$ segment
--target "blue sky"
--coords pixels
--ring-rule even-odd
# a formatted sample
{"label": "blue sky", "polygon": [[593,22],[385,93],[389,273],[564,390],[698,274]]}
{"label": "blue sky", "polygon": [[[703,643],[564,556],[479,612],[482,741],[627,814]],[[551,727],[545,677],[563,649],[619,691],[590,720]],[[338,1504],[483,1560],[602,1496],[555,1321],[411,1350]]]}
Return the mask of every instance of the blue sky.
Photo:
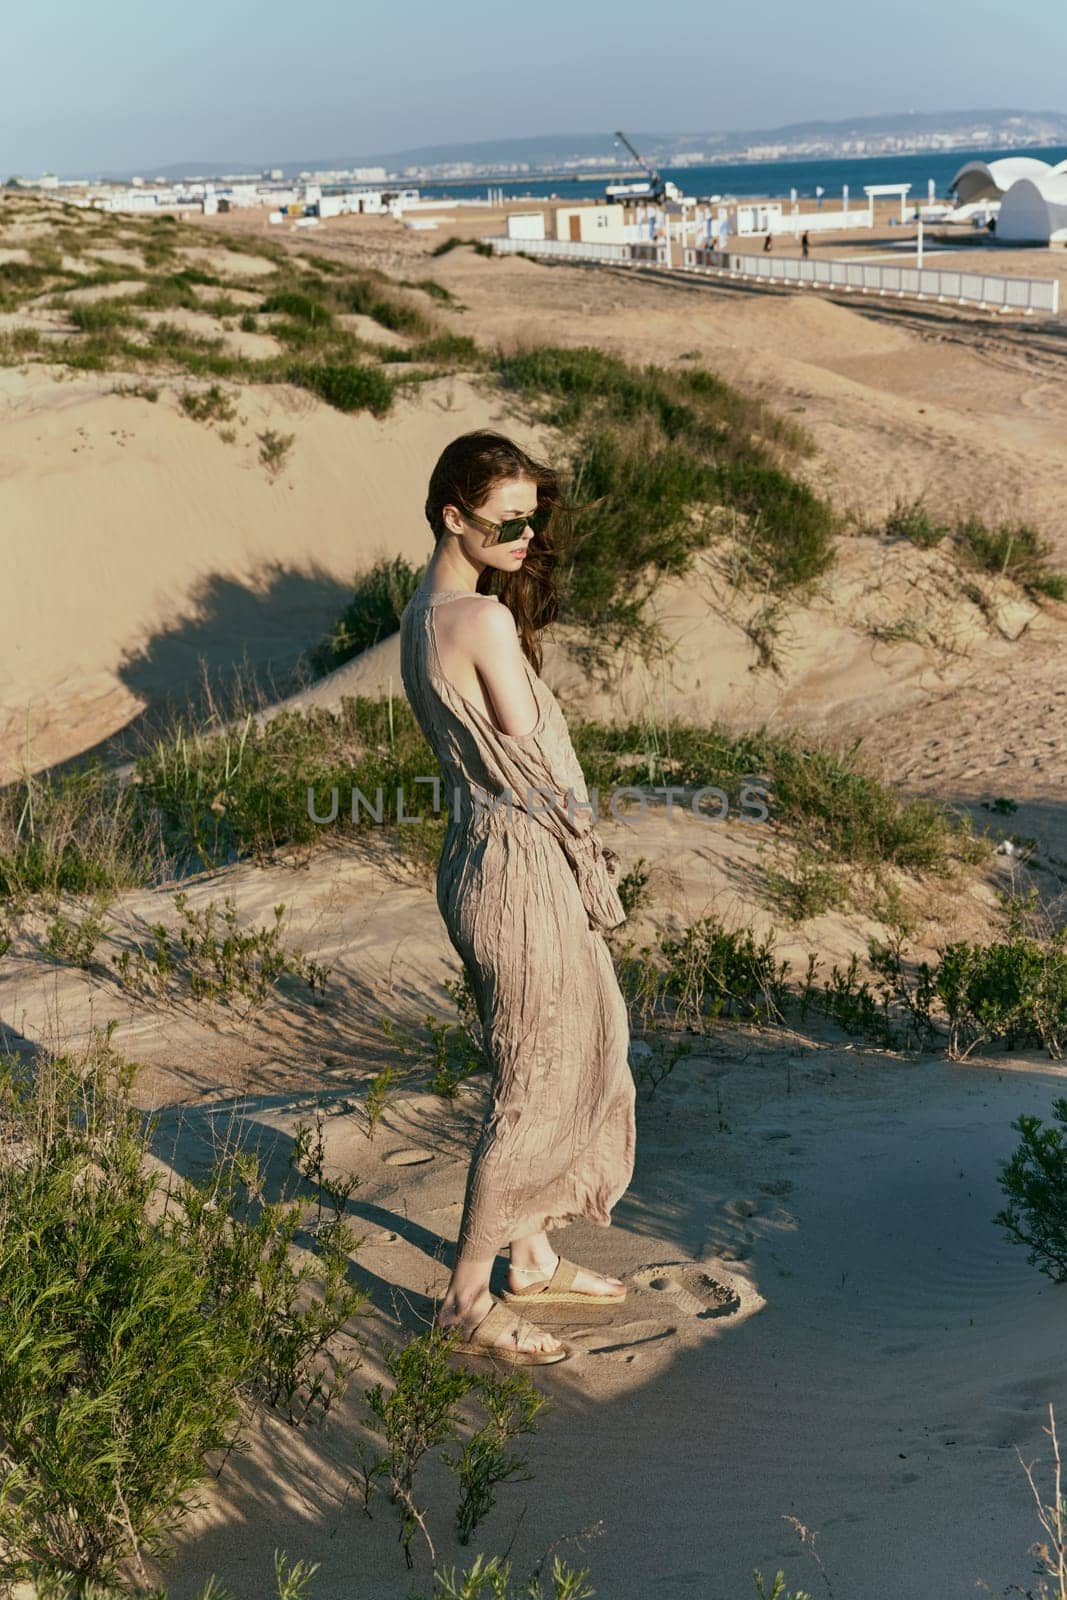
{"label": "blue sky", "polygon": [[853,0],[769,0],[729,7],[704,0],[540,0],[520,8],[495,0],[396,0],[391,4],[264,0],[190,0],[169,8],[127,0],[35,0],[9,9],[4,25],[4,80],[0,108],[0,180],[10,172],[83,172],[212,160],[258,163],[344,155],[359,159],[410,146],[569,131],[766,127],[793,120],[893,111],[1016,106],[1026,109],[1067,109],[1063,62],[1067,39],[1065,0],[1034,0],[1019,12],[1019,30],[1005,29],[1003,0],[898,0],[876,21],[873,8]]}

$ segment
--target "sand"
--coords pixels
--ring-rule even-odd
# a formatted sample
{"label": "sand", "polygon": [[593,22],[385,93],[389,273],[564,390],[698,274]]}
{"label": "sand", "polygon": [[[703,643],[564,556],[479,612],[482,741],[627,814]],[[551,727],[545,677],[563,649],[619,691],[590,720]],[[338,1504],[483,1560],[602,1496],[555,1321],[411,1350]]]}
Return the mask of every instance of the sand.
{"label": "sand", "polygon": [[[478,1549],[510,1553],[524,1575],[555,1539],[603,1600],[740,1600],[756,1566],[816,1595],[831,1592],[788,1518],[808,1527],[836,1600],[960,1597],[1029,1580],[1038,1525],[1018,1457],[1045,1457],[1048,1402],[1067,1426],[1062,1296],[995,1224],[998,1162],[1013,1150],[1020,1111],[1048,1118],[1067,1069],[1038,1052],[909,1057],[867,1046],[816,1020],[801,1031],[717,1023],[638,1111],[638,1170],[609,1230],[577,1225],[553,1238],[564,1254],[627,1279],[631,1298],[608,1322],[566,1330],[578,1355],[534,1379],[556,1404],[526,1447],[534,1481],[507,1485],[468,1549],[450,1535],[448,1486],[432,1476],[431,1511],[440,1564],[466,1566]],[[38,368],[0,370],[0,518],[17,530],[0,599],[0,760],[5,778],[99,747],[195,688],[203,659],[222,679],[243,656],[285,703],[287,676],[340,610],[354,576],[381,555],[430,553],[422,506],[429,463],[457,432],[492,423],[548,455],[555,441],[472,379],[437,379],[382,419],[343,415],[287,388],[235,390],[234,442],[180,412],[181,380],[161,380],[157,402],[113,392],[130,378]],[[112,1019],[117,1049],[142,1062],[137,1103],[159,1112],[156,1158],[177,1172],[202,1172],[214,1129],[244,1117],[248,1140],[267,1139],[280,1182],[296,1128],[322,1107],[329,1166],[361,1177],[350,1210],[364,1241],[352,1268],[377,1308],[364,1369],[325,1430],[297,1429],[266,1415],[184,1528],[165,1577],[174,1600],[193,1600],[212,1571],[240,1600],[273,1592],[273,1548],[320,1563],[312,1600],[401,1600],[432,1589],[425,1550],[407,1575],[386,1503],[368,1521],[345,1485],[363,1423],[358,1391],[381,1372],[375,1340],[424,1329],[444,1282],[485,1081],[473,1079],[453,1105],[406,1080],[370,1139],[362,1099],[373,1072],[398,1057],[382,1018],[416,1030],[427,1013],[452,1015],[441,982],[459,974],[427,877],[366,843],[206,875],[189,888],[196,905],[234,893],[246,923],[288,906],[286,940],[332,968],[323,1001],[288,986],[254,1019],[130,998],[106,974],[120,942],[175,914],[163,891],[120,896],[91,974],[44,962],[37,919],[0,963],[0,1019],[10,1042],[77,1043]],[[620,656],[605,681],[577,669],[563,629],[547,641],[545,673],[568,713],[803,727],[864,750],[888,779],[990,818],[982,803],[1005,794],[1020,804],[1005,826],[1037,838],[1043,870],[1030,875],[1006,857],[947,881],[896,879],[918,920],[915,955],[996,930],[999,892],[1034,881],[1054,908],[1067,849],[1062,606],[1035,604],[990,578],[979,606],[942,556],[859,534],[843,542],[837,567],[808,605],[784,607],[773,666],[752,643],[760,608],[730,589],[726,544],[656,596],[665,649],[654,667]],[[377,219],[343,219],[291,244],[446,284],[468,309],[444,320],[484,341],[594,343],[637,360],[704,360],[795,413],[816,437],[810,479],[873,521],[900,495],[926,492],[936,510],[1002,505],[1034,519],[1067,565],[1061,510],[1063,389],[1056,354],[980,317],[897,314],[800,297],[693,288],[457,252],[432,260],[428,242]],[[770,933],[798,977],[809,953],[840,966],[884,928],[869,914],[843,909],[790,925],[772,900],[766,872],[789,843],[752,823],[701,824],[652,808],[642,820],[601,822],[625,869],[645,858],[651,899],[625,930],[640,945],[708,913]],[[394,639],[288,702],[334,705],[347,693],[401,693]],[[269,232],[261,218],[212,219],[190,260],[252,270],[212,235]],[[285,470],[269,478],[255,436],[269,427],[295,436]],[[917,637],[890,643],[871,632],[911,621]]]}
{"label": "sand", "polygon": [[[576,1224],[553,1239],[561,1251],[626,1279],[631,1298],[608,1322],[565,1329],[577,1356],[536,1379],[557,1404],[528,1449],[534,1482],[507,1488],[468,1552],[449,1537],[445,1489],[433,1499],[439,1561],[465,1563],[475,1549],[510,1550],[524,1572],[553,1540],[600,1521],[604,1536],[564,1553],[591,1568],[598,1596],[735,1600],[755,1564],[819,1591],[812,1561],[783,1517],[794,1514],[813,1531],[836,1595],[968,1594],[980,1576],[998,1588],[1026,1571],[1033,1512],[1015,1451],[1041,1456],[1043,1407],[1065,1398],[1061,1298],[994,1225],[997,1162],[1014,1148],[1010,1121],[1024,1109],[1046,1118],[1066,1072],[1036,1055],[951,1065],[941,1058],[899,1059],[815,1028],[802,1035],[718,1026],[638,1110],[638,1171],[609,1231]],[[115,1017],[117,1047],[145,1062],[137,1098],[161,1115],[154,1149],[166,1168],[202,1174],[216,1135],[236,1116],[281,1183],[294,1130],[323,1110],[328,1169],[361,1177],[349,1211],[361,1235],[354,1268],[378,1312],[366,1331],[386,1336],[423,1329],[445,1280],[469,1150],[485,1087],[467,1086],[456,1105],[404,1088],[370,1140],[360,1098],[369,1073],[393,1054],[379,1019],[416,1023],[455,964],[421,882],[397,880],[346,850],[299,869],[233,870],[193,887],[194,904],[235,892],[245,921],[266,921],[279,900],[294,908],[286,939],[332,966],[327,1000],[308,1006],[294,992],[244,1028],[130,1002],[105,981],[61,970],[43,980],[38,959],[9,959],[0,978],[0,1014],[26,1038],[48,1038],[51,1015],[75,1034]],[[369,1523],[343,1491],[363,1413],[353,1391],[323,1432],[265,1417],[182,1535],[167,1577],[174,1600],[191,1600],[211,1570],[238,1595],[268,1594],[273,1547],[323,1563],[313,1591],[323,1600],[401,1600],[410,1593],[387,1507]],[[753,843],[740,823],[708,844],[661,818],[630,837],[620,823],[607,834],[628,864],[639,849],[656,870],[657,918],[693,914],[705,897],[722,912]],[[159,895],[126,896],[118,915],[128,931],[161,914]],[[380,1375],[374,1342],[356,1387]],[[420,1549],[415,1577],[427,1592],[428,1558]],[[737,1297],[721,1315],[717,1286]]]}

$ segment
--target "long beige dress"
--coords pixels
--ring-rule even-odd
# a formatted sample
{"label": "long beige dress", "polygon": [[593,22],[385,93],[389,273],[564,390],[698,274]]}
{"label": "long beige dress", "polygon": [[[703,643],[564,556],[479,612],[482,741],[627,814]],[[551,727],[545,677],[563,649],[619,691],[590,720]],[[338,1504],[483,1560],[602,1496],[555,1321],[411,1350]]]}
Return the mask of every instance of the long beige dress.
{"label": "long beige dress", "polygon": [[[590,814],[586,783],[556,697],[527,661],[526,666],[540,712],[536,727],[525,737],[505,734],[445,678],[437,650],[433,612],[460,594],[419,589],[401,617],[401,676],[412,710],[441,767],[449,819],[437,873],[437,902],[449,936],[469,975],[492,1068],[491,1100],[472,1156],[456,1258],[481,1259],[497,1254],[510,1240],[580,1218],[608,1227],[611,1208],[629,1186],[635,1158],[635,1086],[628,1060],[629,1018],[603,932],[625,921],[609,861]],[[482,595],[480,604],[502,604],[494,595]]]}

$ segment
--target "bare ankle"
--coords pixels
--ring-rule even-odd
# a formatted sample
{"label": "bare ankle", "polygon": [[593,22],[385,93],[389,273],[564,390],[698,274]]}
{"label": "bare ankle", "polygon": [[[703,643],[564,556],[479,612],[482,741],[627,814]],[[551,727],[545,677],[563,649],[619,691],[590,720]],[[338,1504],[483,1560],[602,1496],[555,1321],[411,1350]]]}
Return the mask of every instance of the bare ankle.
{"label": "bare ankle", "polygon": [[445,1294],[438,1311],[438,1318],[450,1321],[467,1319],[480,1310],[486,1309],[485,1302],[492,1297],[487,1286],[462,1292],[452,1291]]}

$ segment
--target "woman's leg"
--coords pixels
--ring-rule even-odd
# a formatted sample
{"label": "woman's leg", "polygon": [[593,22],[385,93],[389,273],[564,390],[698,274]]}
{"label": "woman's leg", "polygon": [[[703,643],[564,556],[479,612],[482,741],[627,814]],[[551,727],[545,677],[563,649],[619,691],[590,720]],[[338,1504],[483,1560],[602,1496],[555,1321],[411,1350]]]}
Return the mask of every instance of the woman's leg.
{"label": "woman's leg", "polygon": [[[488,1314],[495,1302],[488,1286],[495,1256],[481,1259],[464,1258],[457,1261],[436,1318],[437,1325],[444,1331],[458,1323],[472,1329]],[[493,1343],[521,1349],[551,1351],[559,1348],[561,1342],[548,1332],[529,1326],[520,1337],[514,1332],[502,1334]]]}
{"label": "woman's leg", "polygon": [[[549,1241],[547,1232],[541,1231],[511,1241],[508,1286],[511,1291],[521,1291],[540,1279],[551,1277],[559,1258]],[[616,1278],[606,1277],[583,1268],[578,1272],[573,1285],[575,1292],[611,1298],[618,1297],[624,1288],[622,1281]]]}

